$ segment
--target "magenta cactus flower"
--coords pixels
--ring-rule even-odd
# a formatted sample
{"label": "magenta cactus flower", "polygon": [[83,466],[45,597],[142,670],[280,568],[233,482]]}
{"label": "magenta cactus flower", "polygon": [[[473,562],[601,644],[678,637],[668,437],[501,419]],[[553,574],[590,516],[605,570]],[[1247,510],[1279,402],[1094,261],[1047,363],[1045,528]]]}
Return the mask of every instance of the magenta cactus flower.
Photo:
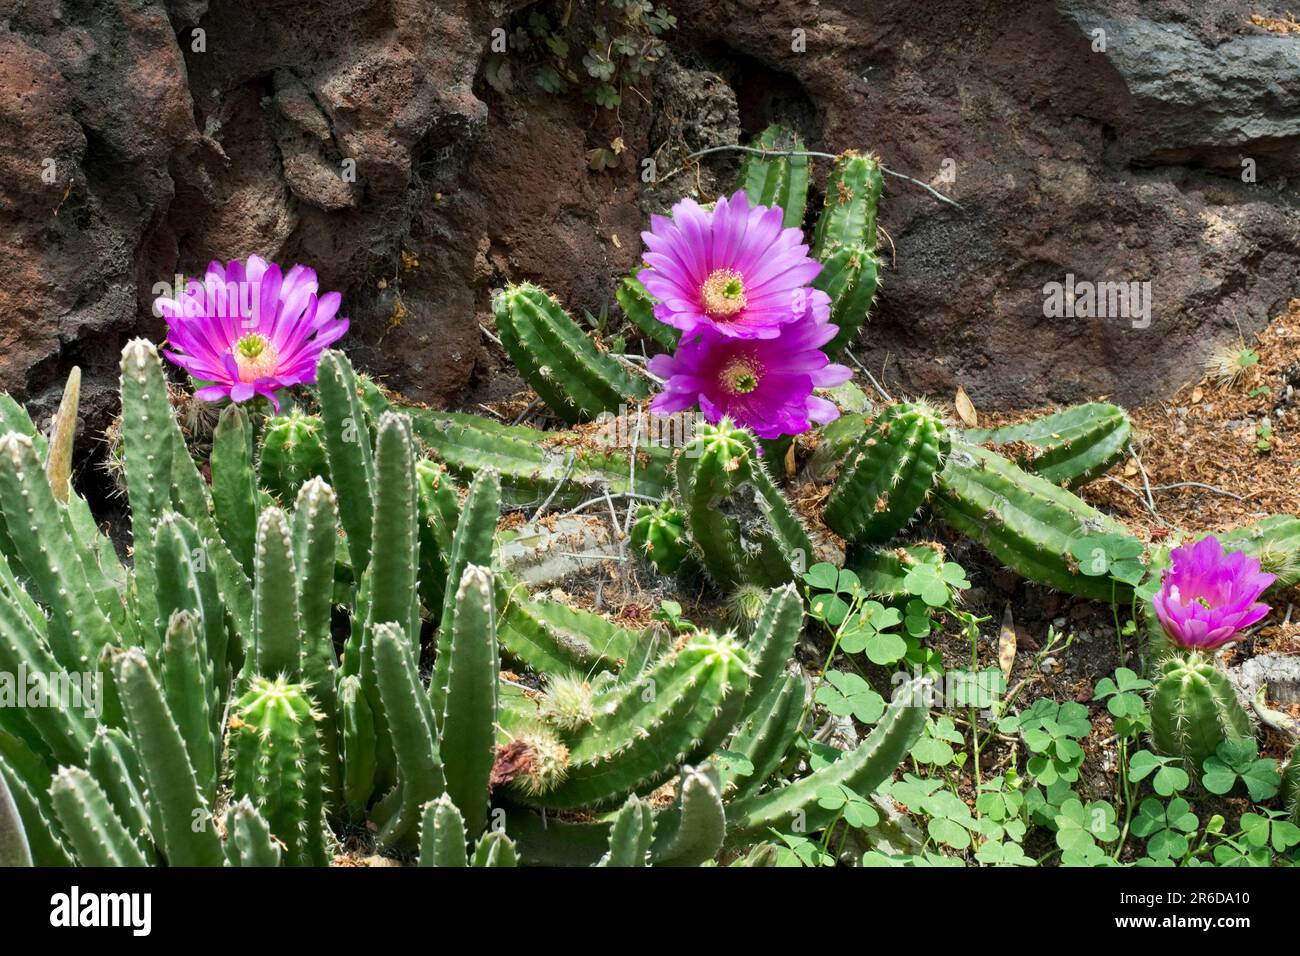
{"label": "magenta cactus flower", "polygon": [[828,423],[840,415],[834,403],[813,395],[814,388],[838,385],[852,377],[849,367],[831,363],[820,347],[837,335],[838,327],[805,311],[795,322],[782,326],[778,338],[731,338],[706,325],[684,335],[674,355],[654,355],[647,368],[667,380],[663,391],[652,401],[651,410],[665,415],[699,406],[707,421],[717,424],[725,415],[765,439],[798,434],[808,430],[811,422]]}
{"label": "magenta cactus flower", "polygon": [[337,318],[341,297],[337,291],[319,295],[316,271],[296,264],[285,275],[279,266],[252,255],[245,263],[235,259],[225,266],[212,261],[202,282],[192,279],[178,299],[158,298],[156,306],[168,325],[166,358],[186,370],[200,385],[195,396],[208,402],[227,398],[239,404],[261,394],[279,411],[278,390],[292,385],[314,382],[320,353],[347,332],[349,319]]}
{"label": "magenta cactus flower", "polygon": [[647,268],[637,276],[656,302],[655,318],[685,332],[705,327],[727,338],[776,338],[781,328],[809,310],[819,319],[829,319],[830,300],[826,293],[808,287],[822,266],[810,257],[800,229],[783,227],[783,211],[778,207],[750,206],[743,191],[719,199],[709,211],[687,197],[673,206],[671,219],[652,215],[650,231],[642,233]]}
{"label": "magenta cactus flower", "polygon": [[1225,552],[1216,537],[1209,536],[1192,544],[1173,549],[1171,553],[1172,564],[1164,573],[1160,590],[1152,599],[1154,609],[1165,631],[1174,643],[1189,649],[1213,650],[1233,640],[1238,633],[1264,617],[1269,611],[1268,605],[1257,602],[1263,591],[1273,583],[1275,576],[1261,571],[1259,561],[1241,552]]}

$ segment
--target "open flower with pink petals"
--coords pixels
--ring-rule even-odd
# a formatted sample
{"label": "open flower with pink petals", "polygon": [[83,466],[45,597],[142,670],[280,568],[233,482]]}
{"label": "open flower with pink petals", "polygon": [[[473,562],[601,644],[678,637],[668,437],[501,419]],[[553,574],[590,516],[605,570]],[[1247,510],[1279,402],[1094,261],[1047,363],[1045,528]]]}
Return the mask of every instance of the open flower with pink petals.
{"label": "open flower with pink petals", "polygon": [[815,388],[837,386],[852,377],[849,367],[831,363],[820,347],[835,336],[839,327],[805,313],[794,322],[783,326],[779,338],[731,338],[705,325],[683,335],[675,355],[654,355],[648,366],[653,373],[666,379],[664,389],[650,405],[657,414],[670,414],[698,406],[711,424],[727,416],[764,439],[803,433],[814,423],[828,423],[840,415],[835,404],[813,394]]}
{"label": "open flower with pink petals", "polygon": [[810,257],[800,228],[783,228],[784,212],[778,207],[750,206],[743,190],[721,198],[708,211],[689,197],[674,205],[671,217],[651,216],[651,231],[643,232],[645,269],[637,276],[656,302],[654,313],[657,319],[685,332],[705,327],[727,338],[775,338],[784,326],[807,310],[820,320],[829,319],[830,300],[826,293],[808,287],[823,267]]}
{"label": "open flower with pink petals", "polygon": [[177,298],[159,298],[155,304],[168,325],[166,358],[183,368],[201,384],[195,396],[208,402],[227,398],[238,403],[263,395],[279,411],[278,389],[314,381],[321,352],[347,332],[348,318],[337,318],[341,297],[337,291],[319,295],[316,271],[298,264],[284,274],[279,266],[252,255],[246,262],[211,263],[202,281],[192,280]]}
{"label": "open flower with pink petals", "polygon": [[1216,537],[1208,536],[1193,544],[1173,549],[1170,554],[1172,565],[1163,573],[1161,589],[1152,599],[1154,609],[1166,633],[1174,643],[1187,649],[1212,650],[1231,641],[1243,630],[1263,618],[1269,611],[1268,605],[1258,602],[1259,596],[1275,581],[1275,576],[1261,571],[1259,561],[1241,552],[1225,552]]}

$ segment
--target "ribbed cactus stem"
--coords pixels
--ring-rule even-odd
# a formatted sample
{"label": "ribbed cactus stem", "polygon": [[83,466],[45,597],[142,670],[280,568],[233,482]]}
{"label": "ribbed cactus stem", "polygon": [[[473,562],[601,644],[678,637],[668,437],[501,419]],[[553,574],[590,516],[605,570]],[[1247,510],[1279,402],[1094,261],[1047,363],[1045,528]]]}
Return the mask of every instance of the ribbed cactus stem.
{"label": "ribbed cactus stem", "polygon": [[449,658],[446,670],[447,685],[443,693],[445,708],[441,718],[441,754],[448,794],[461,811],[468,833],[475,836],[483,830],[487,819],[489,784],[495,758],[499,661],[496,636],[494,585],[490,569],[475,565],[467,565],[456,593],[456,609],[450,642],[445,645]]}
{"label": "ribbed cactus stem", "polygon": [[1093,536],[1111,539],[1133,537],[1123,525],[1038,475],[1025,472],[1005,458],[979,446],[955,444],[940,475],[940,492],[935,498],[935,508],[954,528],[985,546],[1007,566],[1029,580],[1072,594],[1101,601],[1126,600],[1130,590],[1106,575],[1094,576],[1084,574],[1072,550],[1085,538]]}
{"label": "ribbed cactus stem", "polygon": [[764,839],[771,831],[811,833],[821,830],[833,822],[836,812],[822,807],[818,801],[818,792],[825,787],[844,786],[865,799],[889,776],[908,753],[922,731],[928,711],[923,702],[922,681],[911,681],[899,687],[885,713],[869,735],[853,750],[789,786],[735,801],[727,809],[728,828],[727,843],[736,847]]}
{"label": "ribbed cactus stem", "polygon": [[743,190],[751,205],[776,206],[784,211],[783,226],[787,228],[801,227],[804,219],[809,181],[809,156],[788,154],[804,152],[805,147],[800,137],[781,127],[773,125],[768,127],[750,144],[751,148],[776,151],[771,154],[748,153],[743,162],[737,188]]}
{"label": "ribbed cactus stem", "polygon": [[0,771],[0,867],[29,867],[33,865],[32,855],[21,816],[7,784],[4,774]]}
{"label": "ribbed cactus stem", "polygon": [[210,460],[214,516],[221,534],[248,577],[255,575],[255,548],[258,511],[257,475],[253,459],[254,429],[242,405],[232,404],[223,409],[214,432]]}
{"label": "ribbed cactus stem", "polygon": [[843,469],[826,503],[824,518],[829,527],[850,541],[880,543],[889,541],[912,520],[934,487],[935,479],[949,448],[947,430],[938,414],[924,403],[899,403],[885,409],[848,452]]}
{"label": "ribbed cactus stem", "polygon": [[260,484],[286,506],[293,501],[303,483],[313,477],[330,478],[322,434],[324,427],[320,418],[295,409],[286,415],[277,417],[267,423],[262,439],[259,467]]}
{"label": "ribbed cactus stem", "polygon": [[458,808],[448,795],[445,794],[425,805],[422,812],[420,838],[419,867],[446,867],[463,868],[469,865],[465,824]]}
{"label": "ribbed cactus stem", "polygon": [[678,456],[676,468],[677,486],[690,532],[708,574],[720,588],[728,590],[747,583],[775,586],[794,579],[809,563],[813,547],[802,524],[761,463],[753,436],[724,419],[718,426],[705,424],[691,443]]}
{"label": "ribbed cactus stem", "polygon": [[298,577],[293,554],[293,537],[287,516],[279,507],[266,508],[259,519],[257,535],[252,665],[255,673],[264,677],[286,676],[289,680],[297,680],[301,675],[302,634],[294,583]]}
{"label": "ribbed cactus stem", "polygon": [[340,517],[345,532],[354,575],[359,579],[369,563],[372,532],[374,481],[374,458],[370,434],[355,372],[344,354],[335,350],[325,350],[318,363],[317,382],[323,431],[322,436],[330,474],[339,497]]}
{"label": "ribbed cactus stem", "polygon": [[1125,412],[1116,405],[1105,403],[1089,403],[1074,406],[1018,424],[989,429],[970,429],[962,433],[963,440],[970,444],[983,445],[1001,451],[1027,471],[1031,471],[1062,487],[1078,488],[1103,474],[1125,457],[1132,435],[1131,425]]}
{"label": "ribbed cactus stem", "polygon": [[257,810],[249,798],[245,797],[229,805],[225,819],[227,834],[225,845],[225,852],[228,863],[234,867],[278,867],[282,864],[283,852],[267,821]]}
{"label": "ribbed cactus stem", "polygon": [[652,298],[634,273],[625,278],[615,293],[615,297],[628,320],[643,336],[664,351],[674,351],[680,339],[681,332],[654,317],[654,303]]}
{"label": "ribbed cactus stem", "polygon": [[548,292],[530,284],[509,286],[498,298],[494,307],[496,324],[504,347],[520,373],[556,415],[571,424],[618,409],[621,404],[645,398],[649,390],[644,379],[632,375],[610,355],[600,350]]}
{"label": "ribbed cactus stem", "polygon": [[518,853],[515,845],[503,832],[492,830],[485,834],[480,840],[475,849],[471,865],[476,868],[487,867],[491,868],[504,867],[512,868],[518,866]]}
{"label": "ribbed cactus stem", "polygon": [[12,432],[0,437],[0,506],[18,558],[26,572],[33,592],[50,608],[48,631],[49,647],[61,665],[75,672],[90,669],[104,644],[116,642],[115,631],[99,602],[88,576],[97,571],[90,554],[70,533],[65,510],[56,500],[31,437]]}
{"label": "ribbed cactus stem", "polygon": [[652,808],[635,795],[630,795],[618,812],[610,829],[608,851],[596,865],[602,867],[623,868],[644,867],[648,865],[650,849],[654,836],[655,820]]}
{"label": "ribbed cactus stem", "polygon": [[660,573],[667,575],[674,574],[690,554],[690,543],[687,535],[685,514],[665,500],[656,506],[644,505],[639,508],[631,532],[631,538],[634,548],[648,559]]}
{"label": "ribbed cactus stem", "polygon": [[567,775],[553,790],[529,796],[529,802],[545,807],[564,808],[609,804],[633,792],[646,793],[675,772],[681,764],[712,752],[737,722],[749,681],[747,658],[743,649],[728,637],[699,632],[627,684],[615,686],[594,699],[592,721],[565,736],[570,751]]}
{"label": "ribbed cactus stem", "polygon": [[222,855],[210,806],[201,789],[178,726],[142,651],[134,647],[114,656],[112,667],[131,738],[139,756],[142,774],[147,787],[155,838],[172,866],[216,866],[221,864]]}
{"label": "ribbed cactus stem", "polygon": [[1166,658],[1151,696],[1152,742],[1161,753],[1182,759],[1185,769],[1195,778],[1199,777],[1204,762],[1224,741],[1251,737],[1254,732],[1249,715],[1242,706],[1227,676],[1209,659],[1197,652]]}
{"label": "ribbed cactus stem", "polygon": [[659,825],[659,834],[653,850],[653,861],[655,866],[696,867],[714,859],[723,845],[726,831],[726,815],[722,799],[719,773],[710,765],[706,764],[697,767],[683,766],[679,780],[677,802]]}
{"label": "ribbed cactus stem", "polygon": [[1225,550],[1239,550],[1259,560],[1263,571],[1277,576],[1272,586],[1276,589],[1288,588],[1300,581],[1300,518],[1290,515],[1273,515],[1218,536]]}
{"label": "ribbed cactus stem", "polygon": [[880,268],[875,252],[877,240],[877,208],[883,185],[883,171],[876,157],[848,151],[836,160],[827,182],[825,206],[819,216],[813,236],[812,254],[824,267],[812,284],[831,297],[831,320],[841,330],[824,349],[832,357],[853,340],[866,320],[876,292]]}
{"label": "ribbed cactus stem", "polygon": [[374,659],[384,715],[397,762],[398,783],[377,808],[379,845],[388,846],[410,841],[418,828],[424,804],[442,795],[446,787],[433,711],[417,670],[414,651],[401,625],[389,621],[374,628]]}
{"label": "ribbed cactus stem", "polygon": [[323,795],[325,780],[322,769],[317,710],[304,685],[287,681],[283,676],[272,679],[256,677],[234,708],[230,736],[232,788],[236,797],[248,797],[276,836],[286,847],[285,862],[290,865],[319,866],[326,862],[323,826]]}
{"label": "ribbed cactus stem", "polygon": [[79,768],[63,768],[54,776],[51,788],[52,802],[69,843],[76,853],[80,865],[95,867],[144,867],[148,864],[138,845],[114,812],[102,788],[87,772]]}
{"label": "ribbed cactus stem", "polygon": [[[576,444],[563,440],[565,434],[519,425],[512,425],[472,414],[394,405],[373,382],[362,380],[360,384],[369,414],[376,421],[384,411],[396,408],[410,415],[415,432],[429,450],[458,479],[467,483],[488,467],[498,471],[505,501],[514,504],[530,504],[535,508],[549,498],[554,508],[570,507],[607,491],[614,496],[629,492],[660,499],[671,487],[671,464],[676,450],[666,444],[649,443],[644,432],[638,447],[636,468],[630,467],[629,450],[614,443],[584,441]],[[635,415],[629,430],[635,431]]]}

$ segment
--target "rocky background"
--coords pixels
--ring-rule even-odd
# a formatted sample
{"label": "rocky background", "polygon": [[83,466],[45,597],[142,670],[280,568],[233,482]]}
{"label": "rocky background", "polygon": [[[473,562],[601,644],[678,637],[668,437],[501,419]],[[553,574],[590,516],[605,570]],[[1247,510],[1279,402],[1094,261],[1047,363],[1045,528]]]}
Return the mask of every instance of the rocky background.
{"label": "rocky background", "polygon": [[[640,182],[641,160],[653,155],[664,177],[692,150],[741,141],[773,120],[799,129],[812,150],[877,150],[887,166],[933,184],[962,204],[954,209],[901,179],[886,180],[883,296],[856,352],[895,392],[949,395],[961,383],[981,407],[1010,407],[1107,395],[1131,403],[1162,394],[1190,376],[1214,345],[1259,331],[1300,289],[1300,39],[1251,24],[1250,15],[1281,12],[1225,0],[1066,0],[1012,4],[982,0],[664,0],[679,21],[658,72],[614,112],[530,86],[502,95],[483,79],[491,31],[527,11],[515,0],[0,0],[0,386],[48,410],[70,365],[81,364],[87,435],[114,412],[118,351],[129,336],[163,334],[150,308],[157,283],[248,253],[315,266],[325,288],[340,288],[354,327],[346,342],[358,362],[416,400],[453,404],[511,386],[483,348],[490,290],[509,280],[534,280],[556,291],[572,310],[598,313],[638,255],[645,216],[690,189],[711,192],[734,176],[735,154],[718,154],[650,190]],[[1153,282],[1153,323],[1139,330],[1123,319],[1044,319],[1042,286],[1070,273],[1081,280]],[[612,168],[592,170],[589,152],[618,142]],[[1254,160],[1255,182],[1242,182],[1243,159]],[[355,183],[340,173],[354,159]]]}

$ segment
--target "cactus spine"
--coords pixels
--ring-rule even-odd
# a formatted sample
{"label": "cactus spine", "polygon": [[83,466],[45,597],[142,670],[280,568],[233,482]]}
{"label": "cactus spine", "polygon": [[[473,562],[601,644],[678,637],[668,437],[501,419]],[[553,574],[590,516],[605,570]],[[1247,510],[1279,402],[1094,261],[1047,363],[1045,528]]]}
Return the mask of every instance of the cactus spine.
{"label": "cactus spine", "polygon": [[1159,751],[1169,756],[1181,758],[1188,773],[1198,779],[1205,759],[1214,754],[1219,744],[1227,740],[1249,737],[1254,733],[1250,718],[1238,699],[1226,675],[1210,660],[1197,652],[1175,657],[1164,660],[1151,697],[1152,741]]}
{"label": "cactus spine", "polygon": [[930,493],[949,446],[947,431],[939,416],[926,405],[901,403],[889,407],[877,417],[849,451],[842,471],[826,503],[824,518],[828,526],[851,542],[886,543],[910,522]]}
{"label": "cactus spine", "polygon": [[1130,420],[1121,408],[1107,403],[1090,403],[1075,406],[1019,424],[992,429],[970,429],[962,433],[963,440],[970,444],[991,447],[1001,451],[1023,468],[1039,475],[1054,484],[1073,489],[1081,486],[1103,474],[1124,457],[1132,435]]}
{"label": "cactus spine", "polygon": [[596,347],[550,294],[531,284],[509,286],[495,304],[495,319],[503,346],[522,375],[557,416],[571,424],[615,409],[630,399],[643,399],[649,394],[645,381],[630,374],[613,358]]}
{"label": "cactus spine", "polygon": [[719,587],[727,591],[748,582],[772,587],[789,581],[807,566],[813,547],[797,517],[760,462],[753,436],[724,419],[718,426],[704,425],[694,440],[678,456],[676,470],[678,492],[684,504],[687,523],[707,573]]}

